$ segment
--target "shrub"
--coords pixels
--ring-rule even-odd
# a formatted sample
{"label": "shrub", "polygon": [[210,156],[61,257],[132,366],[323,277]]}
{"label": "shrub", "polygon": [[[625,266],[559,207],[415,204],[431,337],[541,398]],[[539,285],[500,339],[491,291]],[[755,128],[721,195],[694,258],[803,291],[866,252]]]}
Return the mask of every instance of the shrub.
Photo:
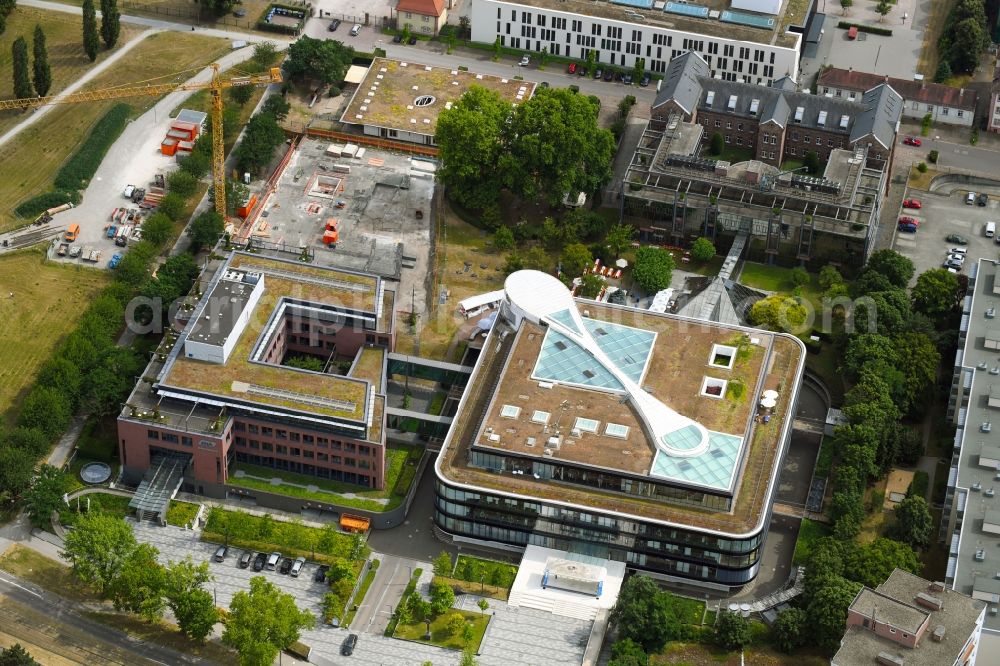
{"label": "shrub", "polygon": [[929,477],[926,471],[918,470],[915,473],[907,492],[907,496],[915,496],[926,497],[927,492],[929,485]]}
{"label": "shrub", "polygon": [[925,173],[928,169],[927,164],[924,162],[920,162],[917,166],[917,170],[921,173]]}
{"label": "shrub", "polygon": [[928,161],[933,164],[937,163],[939,156],[938,150],[931,150],[928,155]]}
{"label": "shrub", "polygon": [[54,181],[55,188],[59,190],[76,190],[83,189],[96,171],[108,150],[124,129],[131,112],[131,106],[120,102],[110,109],[94,126],[83,143],[58,172]]}
{"label": "shrub", "polygon": [[75,190],[69,191],[54,191],[34,196],[18,205],[14,210],[15,214],[19,217],[26,218],[33,218],[39,215],[48,209],[52,208],[68,203],[78,204],[80,200],[80,194]]}

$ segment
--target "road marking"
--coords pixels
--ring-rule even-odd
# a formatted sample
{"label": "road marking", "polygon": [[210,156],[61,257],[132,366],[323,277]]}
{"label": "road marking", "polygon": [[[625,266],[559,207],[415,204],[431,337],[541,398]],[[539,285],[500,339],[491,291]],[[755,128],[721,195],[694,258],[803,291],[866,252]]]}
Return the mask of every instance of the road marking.
{"label": "road marking", "polygon": [[35,596],[40,599],[43,599],[42,595],[36,592],[2,576],[0,576],[0,580],[2,580],[7,583],[21,589],[26,592]]}

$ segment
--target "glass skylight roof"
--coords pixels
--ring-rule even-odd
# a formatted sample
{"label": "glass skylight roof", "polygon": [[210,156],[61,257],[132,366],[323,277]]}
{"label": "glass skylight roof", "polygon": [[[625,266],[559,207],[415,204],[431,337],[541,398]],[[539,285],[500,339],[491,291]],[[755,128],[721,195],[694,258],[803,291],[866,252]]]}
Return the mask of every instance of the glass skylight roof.
{"label": "glass skylight roof", "polygon": [[593,419],[578,417],[575,421],[574,428],[584,432],[596,433],[599,425],[599,421]]}
{"label": "glass skylight roof", "polygon": [[571,313],[567,308],[556,312],[550,315],[552,319],[562,324],[575,333],[581,333],[573,318]]}
{"label": "glass skylight roof", "polygon": [[714,432],[709,432],[710,448],[702,455],[684,458],[671,456],[659,451],[656,456],[650,471],[650,476],[658,477],[705,486],[718,490],[728,490],[733,480],[743,443],[742,437]]}
{"label": "glass skylight roof", "polygon": [[695,448],[701,443],[701,436],[697,428],[693,425],[689,425],[669,433],[662,437],[663,442],[669,447],[683,451]]}
{"label": "glass skylight roof", "polygon": [[[620,383],[586,351],[566,336],[550,328],[546,333],[532,376],[537,379],[609,390],[624,390]],[[583,323],[599,347],[624,374],[637,383],[641,382],[651,353],[656,334],[652,332],[602,321],[584,318]],[[574,328],[569,311],[563,310],[552,315],[553,319]]]}
{"label": "glass skylight roof", "polygon": [[532,415],[531,420],[533,422],[541,424],[547,424],[551,413],[539,410],[535,410]]}
{"label": "glass skylight roof", "polygon": [[501,417],[508,418],[516,419],[520,416],[521,408],[513,405],[506,405],[506,404],[502,406],[500,413]]}
{"label": "glass skylight roof", "polygon": [[608,423],[606,427],[605,434],[609,436],[623,438],[627,437],[630,429],[629,427],[621,424],[612,423]]}

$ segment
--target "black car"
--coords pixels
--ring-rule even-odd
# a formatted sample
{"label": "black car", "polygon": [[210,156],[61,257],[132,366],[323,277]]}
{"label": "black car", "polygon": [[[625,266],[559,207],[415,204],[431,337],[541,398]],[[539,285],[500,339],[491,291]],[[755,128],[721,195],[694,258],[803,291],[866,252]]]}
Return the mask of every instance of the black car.
{"label": "black car", "polygon": [[238,564],[239,568],[244,569],[249,567],[253,559],[254,554],[253,551],[245,550],[241,555],[239,559]]}
{"label": "black car", "polygon": [[540,87],[543,88],[549,88],[550,86],[550,84],[548,82],[544,81],[540,83]]}
{"label": "black car", "polygon": [[279,572],[282,574],[288,574],[292,568],[293,560],[287,557],[283,557],[281,561],[279,567]]}
{"label": "black car", "polygon": [[600,68],[596,68],[594,72],[593,77],[595,80],[600,80],[603,76],[603,70]]}
{"label": "black car", "polygon": [[314,575],[314,582],[325,582],[326,578],[326,574],[330,567],[327,565],[320,565],[317,569]]}
{"label": "black car", "polygon": [[626,85],[631,85],[633,81],[633,77],[631,73],[628,73],[624,75],[623,79],[623,83]]}
{"label": "black car", "polygon": [[218,547],[215,552],[213,558],[215,562],[224,562],[228,552],[228,547],[223,545]]}
{"label": "black car", "polygon": [[988,195],[984,193],[980,193],[977,199],[977,205],[985,207],[988,203]]}
{"label": "black car", "polygon": [[395,34],[392,40],[392,43],[397,44],[401,43],[403,38],[401,34]]}
{"label": "black car", "polygon": [[650,84],[651,80],[651,76],[648,72],[644,73],[639,83],[640,87],[646,87]]}
{"label": "black car", "polygon": [[115,241],[115,245],[121,247],[127,247],[127,238],[123,235],[116,237]]}
{"label": "black car", "polygon": [[613,81],[615,74],[614,70],[608,68],[604,73],[603,80],[607,82]]}
{"label": "black car", "polygon": [[353,654],[353,651],[358,641],[358,635],[351,633],[347,638],[343,644],[341,650],[341,654],[344,656],[349,656]]}
{"label": "black car", "polygon": [[254,558],[252,568],[254,572],[259,572],[263,570],[265,566],[267,558],[266,554],[262,552],[258,552]]}
{"label": "black car", "polygon": [[335,32],[339,27],[341,23],[341,19],[335,19],[328,25],[328,32]]}
{"label": "black car", "polygon": [[582,77],[583,76],[587,76],[585,75],[589,72],[585,66],[582,66],[577,68],[577,74]]}
{"label": "black car", "polygon": [[408,45],[415,45],[418,41],[416,37],[412,36],[411,36],[408,41]]}

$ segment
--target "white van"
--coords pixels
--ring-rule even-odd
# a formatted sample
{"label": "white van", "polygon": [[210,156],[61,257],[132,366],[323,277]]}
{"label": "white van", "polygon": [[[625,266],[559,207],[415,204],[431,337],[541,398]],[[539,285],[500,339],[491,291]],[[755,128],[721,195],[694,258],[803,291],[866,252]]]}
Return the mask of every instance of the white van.
{"label": "white van", "polygon": [[281,553],[278,552],[274,552],[269,555],[266,565],[267,570],[274,571],[277,565],[281,558]]}
{"label": "white van", "polygon": [[994,237],[996,230],[996,224],[992,221],[987,221],[985,227],[985,236],[989,238]]}
{"label": "white van", "polygon": [[966,205],[974,205],[976,201],[977,195],[975,192],[969,191],[965,201]]}

